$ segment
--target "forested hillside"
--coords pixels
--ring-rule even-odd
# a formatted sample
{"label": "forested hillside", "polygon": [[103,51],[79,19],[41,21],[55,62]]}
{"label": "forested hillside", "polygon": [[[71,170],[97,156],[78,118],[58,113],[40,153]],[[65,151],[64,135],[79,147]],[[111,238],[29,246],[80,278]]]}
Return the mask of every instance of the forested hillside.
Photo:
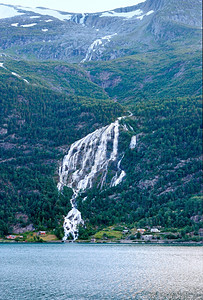
{"label": "forested hillside", "polygon": [[[59,239],[63,237],[63,221],[71,207],[70,201],[74,191],[63,182],[64,189],[59,191],[57,187],[61,162],[70,149],[72,144],[106,125],[117,122],[115,134],[110,131],[105,135],[101,135],[101,140],[88,141],[78,152],[76,145],[72,155],[78,155],[85,173],[85,162],[92,176],[96,174],[96,164],[92,164],[85,152],[89,153],[93,146],[106,146],[105,159],[109,162],[112,157],[112,162],[101,167],[106,173],[104,184],[99,186],[102,171],[97,174],[90,189],[78,189],[74,205],[81,213],[85,225],[80,227],[80,238],[90,240],[93,234],[109,225],[118,228],[148,228],[158,227],[172,232],[184,239],[186,235],[197,238],[202,222],[202,149],[201,145],[202,133],[201,95],[202,91],[201,1],[147,0],[137,5],[94,14],[73,14],[64,12],[48,11],[12,6],[6,7],[16,13],[13,17],[5,16],[0,19],[0,100],[1,104],[0,121],[0,237],[12,233],[39,230],[54,230]],[[117,176],[122,169],[123,176],[117,185],[112,184],[112,177]],[[73,168],[74,172],[76,180],[80,171]],[[111,139],[117,142],[108,144]],[[130,146],[133,137],[134,145]],[[100,159],[96,155],[95,162]],[[5,6],[0,3],[0,9]]]}
{"label": "forested hillside", "polygon": [[[93,130],[107,124],[123,113],[123,108],[119,105],[109,101],[101,92],[101,99],[90,98],[88,93],[86,97],[69,96],[35,84],[28,84],[15,76],[11,75],[5,74],[3,70],[0,92],[1,106],[1,123],[0,127],[1,139],[0,147],[1,155],[1,161],[0,165],[1,171],[1,234],[7,234],[11,225],[15,226],[15,214],[20,212],[28,215],[27,225],[33,223],[38,226],[44,227],[54,228],[58,226],[58,221],[62,219],[62,215],[67,213],[67,209],[70,205],[65,193],[59,197],[57,188],[58,172],[58,163],[68,147],[72,142],[84,136]],[[91,85],[87,80],[86,85],[89,85],[91,90]],[[95,88],[95,95],[99,89]],[[69,194],[73,193],[69,190]]]}
{"label": "forested hillside", "polygon": [[163,51],[149,52],[144,54],[139,54],[108,62],[92,62],[85,65],[85,67],[90,73],[92,81],[104,88],[110,97],[123,104],[124,105],[133,105],[137,102],[142,101],[147,101],[150,99],[175,99],[178,97],[201,95],[202,90],[201,73],[201,48],[192,50],[191,47],[185,47],[182,49],[171,49],[167,51]]}
{"label": "forested hillside", "polygon": [[[202,209],[201,186],[201,169],[202,165],[201,154],[201,100],[198,96],[193,98],[181,98],[166,100],[152,100],[144,101],[135,105],[134,110],[134,117],[125,122],[132,127],[134,131],[123,131],[121,138],[120,151],[124,153],[124,157],[121,164],[122,169],[126,170],[127,176],[124,183],[115,187],[99,193],[96,189],[88,193],[87,201],[81,201],[79,207],[83,215],[88,219],[90,223],[110,225],[122,223],[139,227],[152,226],[161,226],[167,228],[181,228],[187,226],[202,226],[193,223],[191,218],[197,215],[201,215]],[[137,144],[134,150],[129,148],[131,136],[136,133],[137,137]]]}

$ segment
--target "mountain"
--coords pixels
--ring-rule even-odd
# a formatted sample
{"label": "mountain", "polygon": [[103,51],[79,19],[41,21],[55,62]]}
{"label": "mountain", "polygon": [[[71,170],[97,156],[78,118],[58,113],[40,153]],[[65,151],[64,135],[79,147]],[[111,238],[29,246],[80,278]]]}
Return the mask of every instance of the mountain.
{"label": "mountain", "polygon": [[[77,14],[41,8],[36,9],[0,4],[0,26],[1,30],[0,43],[0,68],[1,118],[0,129],[1,207],[0,234],[4,235],[10,232],[22,232],[30,229],[54,229],[58,236],[63,237],[63,216],[67,215],[65,222],[67,237],[70,232],[75,239],[78,235],[78,225],[83,218],[86,227],[79,227],[79,238],[88,238],[96,231],[106,226],[151,227],[156,226],[182,233],[182,238],[189,232],[197,233],[202,224],[201,185],[201,43],[201,1],[147,0],[137,5],[93,14]],[[73,208],[67,216],[72,204]]]}
{"label": "mountain", "polygon": [[41,8],[31,9],[21,7],[0,5],[4,8],[8,9],[7,15],[10,16],[12,12],[15,16],[11,18],[3,18],[0,25],[1,33],[0,43],[2,52],[14,55],[21,58],[38,59],[64,60],[73,63],[94,60],[107,60],[156,49],[172,47],[175,44],[187,44],[190,40],[190,46],[196,47],[200,48],[201,32],[201,1],[197,0],[193,1],[182,1],[148,0],[135,6],[100,13],[90,14],[74,14],[55,11]]}

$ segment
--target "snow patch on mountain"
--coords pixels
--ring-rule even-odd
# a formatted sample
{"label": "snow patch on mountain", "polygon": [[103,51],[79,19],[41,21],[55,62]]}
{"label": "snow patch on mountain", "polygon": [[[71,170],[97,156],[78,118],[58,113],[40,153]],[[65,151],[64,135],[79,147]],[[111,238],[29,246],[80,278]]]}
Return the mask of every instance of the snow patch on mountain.
{"label": "snow patch on mountain", "polygon": [[20,8],[23,10],[33,12],[37,14],[48,16],[49,16],[53,17],[62,21],[69,20],[71,19],[72,15],[73,14],[64,14],[58,11],[49,9],[41,8],[37,8],[21,7],[17,7]]}
{"label": "snow patch on mountain", "polygon": [[19,23],[15,23],[11,24],[11,26],[16,27],[18,27]]}
{"label": "snow patch on mountain", "polygon": [[38,24],[36,23],[30,23],[32,24],[28,24],[20,25],[20,27],[29,28],[27,27],[32,27]]}
{"label": "snow patch on mountain", "polygon": [[29,5],[33,7],[46,7],[44,8],[55,10],[60,12],[63,7],[63,11],[67,12],[71,12],[76,14],[81,13],[97,13],[99,12],[112,10],[120,7],[127,6],[133,6],[137,5],[146,1],[147,0],[120,0],[114,1],[116,0],[110,1],[91,1],[93,0],[79,1],[81,5],[78,5],[78,1],[68,1],[60,0],[58,1],[46,0],[3,0],[1,2],[8,5],[8,4],[13,5],[20,5],[25,6]]}
{"label": "snow patch on mountain", "polygon": [[6,69],[3,63],[0,63],[0,67]]}
{"label": "snow patch on mountain", "polygon": [[0,4],[0,19],[10,18],[18,16],[25,14],[21,12],[18,12],[18,10],[20,10],[13,7]]}
{"label": "snow patch on mountain", "polygon": [[143,11],[139,9],[134,11],[128,12],[122,12],[118,13],[120,12],[111,11],[105,12],[100,15],[100,17],[119,17],[127,19],[133,18],[132,17],[141,15],[143,12]]}
{"label": "snow patch on mountain", "polygon": [[22,77],[18,74],[14,72],[11,72],[12,75],[17,77],[20,78]]}
{"label": "snow patch on mountain", "polygon": [[[28,80],[27,80],[23,78],[22,78],[23,77],[18,74],[14,72],[11,72],[12,75],[20,79],[21,79],[21,77],[24,81],[25,82],[28,84],[29,84]],[[5,67],[5,69],[6,69],[6,68]]]}
{"label": "snow patch on mountain", "polygon": [[22,78],[22,76],[14,72],[9,71],[4,65],[4,63],[0,63],[0,67],[3,68],[8,71],[11,72],[12,75],[20,79],[24,79],[22,80],[27,83],[28,85],[29,83],[30,82],[26,79]]}
{"label": "snow patch on mountain", "polygon": [[152,10],[136,18],[142,20],[143,18],[144,17],[149,15],[155,12]]}
{"label": "snow patch on mountain", "polygon": [[[23,12],[19,12],[19,10],[27,12],[32,12],[40,15],[49,16],[53,17],[62,21],[69,20],[71,19],[72,15],[73,14],[68,14],[60,12],[56,10],[49,9],[43,8],[35,8],[19,6],[11,7],[12,6],[2,5],[0,3],[0,19],[13,17],[22,15],[26,14]],[[38,18],[41,16],[30,16],[31,19]]]}
{"label": "snow patch on mountain", "polygon": [[136,16],[136,18],[142,20],[144,17],[149,15],[153,13],[154,11],[152,10],[144,14],[143,15],[143,11],[140,9],[137,10],[128,12],[121,12],[111,11],[105,12],[100,15],[100,17],[120,17],[126,19],[130,19]]}

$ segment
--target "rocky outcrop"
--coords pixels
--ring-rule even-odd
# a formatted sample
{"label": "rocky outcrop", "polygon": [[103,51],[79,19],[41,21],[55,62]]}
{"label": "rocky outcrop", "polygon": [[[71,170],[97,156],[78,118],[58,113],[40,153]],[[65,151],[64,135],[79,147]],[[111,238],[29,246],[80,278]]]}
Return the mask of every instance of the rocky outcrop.
{"label": "rocky outcrop", "polygon": [[28,232],[34,231],[35,229],[33,224],[30,224],[24,227],[21,227],[23,226],[19,223],[18,223],[11,228],[13,228],[12,231],[13,233],[18,234]]}

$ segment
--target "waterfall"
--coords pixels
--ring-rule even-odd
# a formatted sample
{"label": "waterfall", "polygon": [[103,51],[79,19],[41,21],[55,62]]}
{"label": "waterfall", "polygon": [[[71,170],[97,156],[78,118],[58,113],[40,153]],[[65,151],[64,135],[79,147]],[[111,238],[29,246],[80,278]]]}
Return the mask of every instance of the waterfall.
{"label": "waterfall", "polygon": [[73,143],[70,148],[67,155],[64,158],[59,170],[59,177],[58,190],[62,191],[64,186],[70,187],[73,191],[73,196],[71,200],[72,209],[65,218],[63,227],[65,234],[63,240],[65,241],[70,234],[71,234],[74,240],[78,238],[78,225],[83,222],[80,211],[76,207],[76,198],[79,193],[93,187],[94,183],[101,189],[106,183],[106,181],[109,165],[113,163],[117,166],[117,172],[111,181],[110,186],[115,186],[120,183],[125,175],[125,172],[120,167],[121,159],[118,163],[118,149],[119,127],[119,120],[122,118],[118,118],[114,123],[96,130],[83,138]]}
{"label": "waterfall", "polygon": [[137,143],[137,136],[135,135],[133,136],[132,136],[130,144],[130,148],[131,150],[135,148]]}
{"label": "waterfall", "polygon": [[90,45],[88,49],[85,57],[81,62],[82,63],[84,63],[86,61],[91,61],[92,59],[93,53],[99,49],[101,53],[102,50],[100,48],[104,47],[106,44],[110,42],[112,37],[118,34],[116,33],[114,33],[114,34],[102,37],[103,38],[97,39]]}
{"label": "waterfall", "polygon": [[120,168],[121,160],[122,162],[123,156],[119,162],[118,162],[117,166],[118,172],[117,170],[116,175],[112,178],[111,183],[111,187],[114,186],[115,186],[121,183],[126,174],[125,171]]}

